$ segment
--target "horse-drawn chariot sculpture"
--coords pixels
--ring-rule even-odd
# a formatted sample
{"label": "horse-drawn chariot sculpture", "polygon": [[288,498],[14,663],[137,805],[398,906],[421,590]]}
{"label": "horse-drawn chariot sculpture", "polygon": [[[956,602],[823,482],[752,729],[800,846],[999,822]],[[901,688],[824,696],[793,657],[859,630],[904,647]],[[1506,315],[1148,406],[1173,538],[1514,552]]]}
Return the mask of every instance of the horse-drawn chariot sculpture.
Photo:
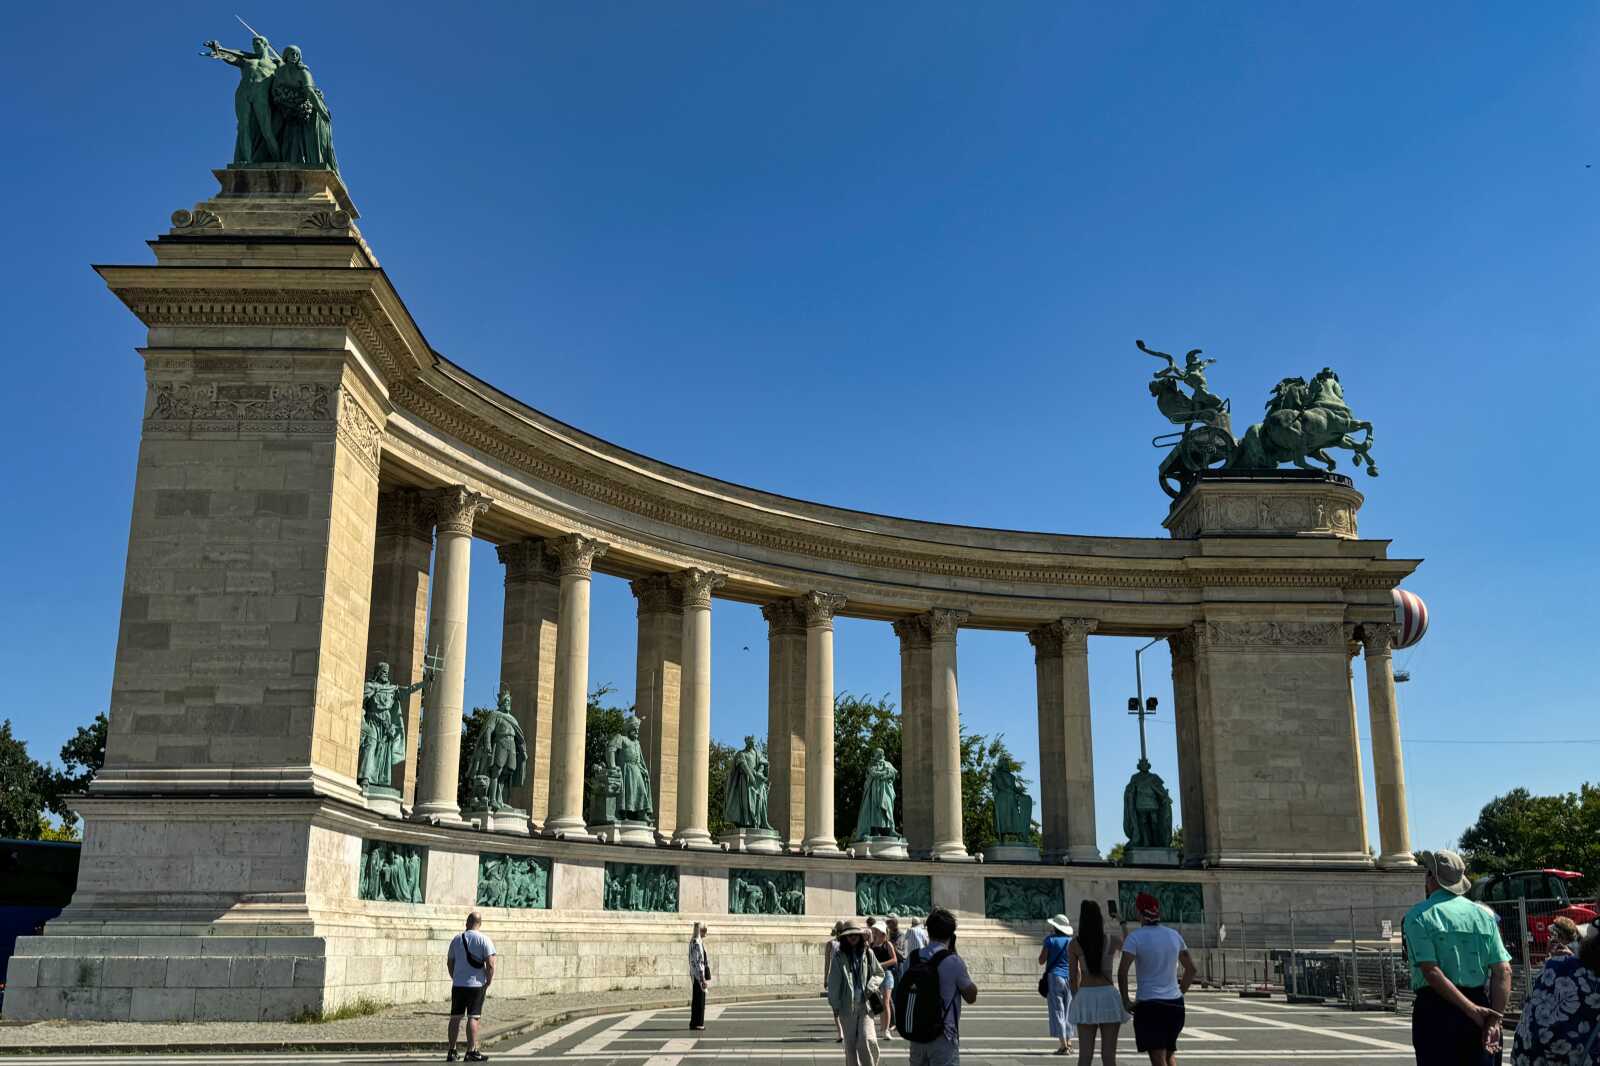
{"label": "horse-drawn chariot sculpture", "polygon": [[[1248,474],[1270,472],[1286,461],[1306,470],[1314,469],[1306,459],[1314,459],[1332,472],[1337,465],[1326,449],[1343,447],[1352,451],[1354,464],[1376,477],[1379,471],[1369,452],[1374,444],[1372,423],[1355,418],[1345,399],[1338,375],[1326,366],[1308,383],[1303,377],[1285,378],[1272,390],[1263,420],[1250,426],[1237,442],[1231,432],[1231,403],[1209,391],[1204,371],[1216,361],[1201,358],[1201,348],[1188,351],[1181,366],[1172,355],[1151,349],[1138,339],[1135,345],[1148,355],[1165,360],[1167,365],[1156,371],[1148,387],[1160,411],[1172,424],[1183,428],[1152,438],[1153,447],[1170,449],[1159,468],[1158,481],[1169,496],[1176,498],[1188,491],[1208,471]],[[1365,433],[1359,441],[1352,434]]]}

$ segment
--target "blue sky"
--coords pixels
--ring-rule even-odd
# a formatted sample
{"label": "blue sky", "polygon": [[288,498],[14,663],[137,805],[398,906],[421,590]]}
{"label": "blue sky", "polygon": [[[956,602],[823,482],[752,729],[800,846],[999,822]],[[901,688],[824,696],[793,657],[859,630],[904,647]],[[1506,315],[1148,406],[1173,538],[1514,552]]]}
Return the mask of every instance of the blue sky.
{"label": "blue sky", "polygon": [[[1381,479],[1363,479],[1362,532],[1426,563],[1408,585],[1430,603],[1434,623],[1399,693],[1415,844],[1448,844],[1492,795],[1518,785],[1555,792],[1593,776],[1600,719],[1587,675],[1596,592],[1593,389],[1600,168],[1600,10],[1591,5],[1181,4],[534,3],[461,7],[282,3],[240,12],[281,46],[298,42],[331,104],[339,160],[369,240],[436,348],[524,401],[626,447],[721,478],[845,506],[943,521],[1077,533],[1158,536],[1165,509],[1148,438],[1164,429],[1143,386],[1153,365],[1131,342],[1216,356],[1212,387],[1248,414],[1279,377],[1335,366],[1358,415],[1377,423]],[[0,534],[9,561],[4,714],[42,756],[108,702],[143,385],[139,328],[88,265],[143,261],[171,211],[209,196],[231,150],[233,71],[195,55],[203,38],[243,44],[230,4],[20,6],[0,47],[12,92],[7,166],[6,353],[20,395],[1,429],[15,512]],[[1022,634],[961,637],[962,708],[1034,764],[1032,652]],[[1120,792],[1138,752],[1127,714],[1135,641],[1091,641],[1101,846],[1118,841]],[[756,608],[719,602],[714,618],[714,733],[725,740],[765,728],[765,631]],[[595,581],[592,679],[633,692],[633,602],[621,580]],[[474,555],[468,700],[491,699],[498,669],[500,567],[482,543]],[[836,637],[840,687],[898,696],[897,645],[887,624],[843,621]],[[1155,768],[1175,780],[1171,717],[1152,722]],[[1146,686],[1171,707],[1165,651],[1147,654]]]}

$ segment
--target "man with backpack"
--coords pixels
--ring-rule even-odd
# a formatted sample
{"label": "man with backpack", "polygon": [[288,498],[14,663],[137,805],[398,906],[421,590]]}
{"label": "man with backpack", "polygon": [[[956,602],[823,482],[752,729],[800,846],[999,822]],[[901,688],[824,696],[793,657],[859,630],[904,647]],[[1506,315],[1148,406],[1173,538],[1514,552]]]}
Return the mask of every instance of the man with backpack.
{"label": "man with backpack", "polygon": [[452,999],[448,1026],[449,1046],[446,1061],[458,1061],[456,1045],[463,1016],[467,1023],[467,1049],[463,1061],[480,1062],[489,1060],[478,1048],[482,1009],[486,992],[494,977],[496,952],[492,941],[480,931],[481,915],[474,910],[467,917],[465,930],[451,941],[447,954],[447,968],[452,980]]}
{"label": "man with backpack", "polygon": [[894,988],[894,1010],[899,1032],[909,1043],[911,1066],[956,1066],[960,1063],[959,1040],[959,1022],[961,1003],[975,1003],[978,992],[961,957],[955,951],[956,918],[949,910],[935,907],[926,921],[928,945],[912,952],[904,977]]}

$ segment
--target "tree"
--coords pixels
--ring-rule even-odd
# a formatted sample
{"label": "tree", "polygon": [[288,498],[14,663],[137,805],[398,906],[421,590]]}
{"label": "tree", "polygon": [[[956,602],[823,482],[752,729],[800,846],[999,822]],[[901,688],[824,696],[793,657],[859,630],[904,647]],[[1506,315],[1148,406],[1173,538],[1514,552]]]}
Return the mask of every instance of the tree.
{"label": "tree", "polygon": [[[737,828],[723,818],[723,805],[726,793],[727,781],[733,755],[741,749],[714,739],[710,743],[710,753],[708,779],[708,830],[714,839]],[[765,741],[758,743],[761,749],[765,749]]]}
{"label": "tree", "polygon": [[49,769],[46,787],[46,808],[60,818],[65,837],[58,834],[47,839],[78,839],[75,829],[77,817],[68,805],[71,797],[84,793],[94,777],[104,765],[108,730],[108,717],[103,712],[97,714],[89,725],[80,727],[60,750],[62,770]]}
{"label": "tree", "polygon": [[1578,792],[1539,797],[1523,787],[1494,798],[1483,807],[1476,822],[1460,836],[1460,849],[1472,872],[1479,875],[1550,866],[1578,871],[1584,875],[1583,892],[1588,893],[1600,888],[1600,786],[1585,783]]}
{"label": "tree", "polygon": [[0,836],[18,839],[39,839],[43,830],[48,824],[42,817],[48,799],[49,771],[28,754],[25,742],[13,736],[11,722],[7,719],[0,722]]}
{"label": "tree", "polygon": [[900,720],[893,703],[886,694],[875,700],[841,691],[835,699],[834,738],[835,769],[834,774],[834,836],[841,842],[853,838],[861,804],[866,772],[872,750],[881,747],[890,763],[901,773],[896,789],[895,810],[896,823],[903,828],[903,806],[904,778],[902,766]]}

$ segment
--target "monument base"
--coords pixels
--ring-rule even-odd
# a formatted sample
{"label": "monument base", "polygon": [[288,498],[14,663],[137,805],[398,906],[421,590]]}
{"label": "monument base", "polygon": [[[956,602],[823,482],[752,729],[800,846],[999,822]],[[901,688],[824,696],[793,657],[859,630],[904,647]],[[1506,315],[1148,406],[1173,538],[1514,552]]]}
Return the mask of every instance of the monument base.
{"label": "monument base", "polygon": [[1167,866],[1176,867],[1181,865],[1181,855],[1179,849],[1168,847],[1140,847],[1128,846],[1124,853],[1124,865],[1133,866]]}
{"label": "monument base", "polygon": [[909,852],[904,838],[896,836],[870,836],[852,844],[850,854],[857,858],[892,859],[909,859]]}
{"label": "monument base", "polygon": [[528,812],[513,808],[508,808],[497,811],[475,810],[462,812],[462,818],[484,831],[500,833],[511,833],[526,836],[530,834],[530,824]]}
{"label": "monument base", "polygon": [[1163,524],[1174,540],[1216,536],[1269,537],[1322,537],[1352,539],[1357,538],[1357,513],[1364,498],[1347,476],[1313,471],[1283,470],[1256,474],[1206,473],[1190,490],[1174,501]]}
{"label": "monument base", "polygon": [[986,863],[1007,862],[1035,863],[1043,861],[1040,850],[1032,846],[1019,844],[993,844],[984,848],[981,852]]}
{"label": "monument base", "polygon": [[784,850],[777,831],[771,829],[751,828],[738,828],[733,831],[719,835],[717,839],[724,849],[730,852],[744,852],[756,854],[780,854]]}
{"label": "monument base", "polygon": [[387,786],[366,785],[361,789],[366,808],[385,817],[396,818],[403,817],[402,793],[398,790]]}
{"label": "monument base", "polygon": [[587,828],[594,838],[600,842],[638,846],[656,846],[658,835],[654,827],[647,822],[632,820],[623,820],[617,822],[592,825]]}

